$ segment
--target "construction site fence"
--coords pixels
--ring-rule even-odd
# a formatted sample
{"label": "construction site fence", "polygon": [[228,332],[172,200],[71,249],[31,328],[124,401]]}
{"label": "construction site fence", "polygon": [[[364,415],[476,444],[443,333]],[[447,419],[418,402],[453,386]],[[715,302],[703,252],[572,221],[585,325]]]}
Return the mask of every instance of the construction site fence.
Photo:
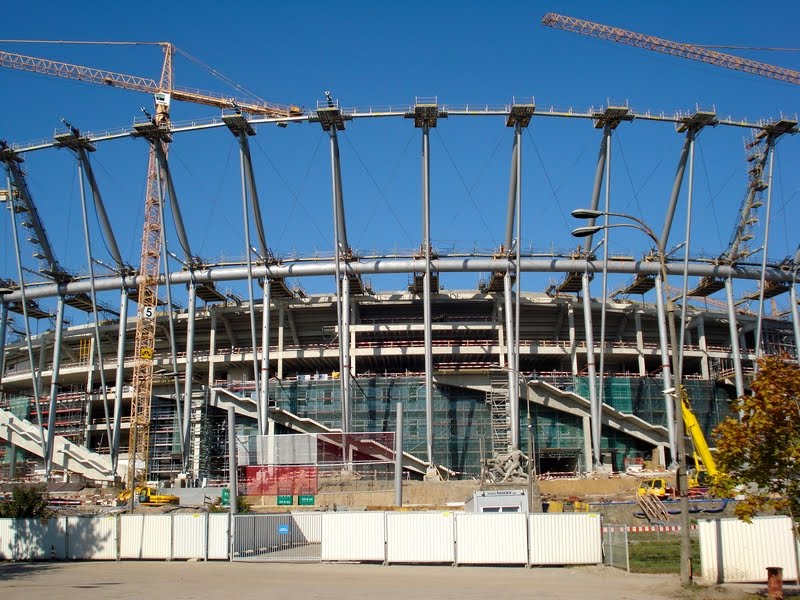
{"label": "construction site fence", "polygon": [[628,537],[628,529],[627,525],[608,525],[603,528],[603,562],[607,565],[630,572]]}
{"label": "construction site fence", "polygon": [[796,537],[792,520],[789,516],[755,517],[750,524],[734,518],[699,520],[698,525],[702,571],[701,576],[706,584],[748,582],[763,583],[767,578],[767,567],[782,567],[784,581],[798,581],[798,558],[800,550]]}
{"label": "construction site fence", "polygon": [[114,515],[86,517],[58,517],[47,519],[0,519],[0,560],[221,560],[299,562],[374,562],[386,564],[565,565],[602,564],[600,515],[594,514],[542,514],[426,512],[309,512],[278,514],[246,514],[231,516],[227,513],[193,513]]}
{"label": "construction site fence", "polygon": [[[281,514],[245,514],[232,517],[227,513],[120,514],[85,517],[74,516],[43,519],[0,519],[0,560],[30,561],[53,560],[216,560],[301,562],[373,562],[385,564],[522,565],[530,566],[596,564],[603,563],[628,570],[627,527],[616,525],[601,526],[600,515],[589,513],[548,514],[494,513],[466,513],[449,511],[297,512]],[[757,517],[749,524],[733,519],[701,519],[698,523],[701,560],[701,578],[705,583],[764,582],[767,567],[782,567],[785,581],[797,581],[798,546],[790,517]]]}

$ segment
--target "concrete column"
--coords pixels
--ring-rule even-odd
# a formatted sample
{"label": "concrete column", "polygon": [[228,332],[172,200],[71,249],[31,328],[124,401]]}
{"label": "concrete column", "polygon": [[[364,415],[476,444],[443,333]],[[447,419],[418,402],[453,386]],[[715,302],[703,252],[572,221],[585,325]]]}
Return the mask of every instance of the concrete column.
{"label": "concrete column", "polygon": [[579,372],[576,338],[575,316],[574,311],[574,305],[571,301],[568,305],[567,311],[569,331],[570,353],[571,370],[573,377],[577,377]]}
{"label": "concrete column", "polygon": [[696,320],[697,326],[698,344],[702,353],[701,362],[701,372],[703,379],[707,380],[710,379],[709,357],[708,356],[706,335],[704,325],[704,317],[701,315],[697,315]]}
{"label": "concrete column", "polygon": [[285,346],[284,347],[285,312],[286,308],[284,304],[279,305],[278,341],[277,377],[280,381],[284,377],[283,366],[283,361]]}
{"label": "concrete column", "polygon": [[591,418],[585,415],[582,419],[583,441],[583,467],[584,471],[590,472],[593,470],[592,453],[592,435]]}
{"label": "concrete column", "polygon": [[216,332],[218,319],[218,315],[216,311],[212,311],[210,321],[209,344],[208,386],[211,387],[214,385],[215,377],[215,370],[216,340]]}
{"label": "concrete column", "polygon": [[634,312],[636,339],[636,343],[638,354],[638,359],[639,375],[643,377],[647,375],[646,364],[644,353],[643,331],[642,330],[641,313],[640,309]]}

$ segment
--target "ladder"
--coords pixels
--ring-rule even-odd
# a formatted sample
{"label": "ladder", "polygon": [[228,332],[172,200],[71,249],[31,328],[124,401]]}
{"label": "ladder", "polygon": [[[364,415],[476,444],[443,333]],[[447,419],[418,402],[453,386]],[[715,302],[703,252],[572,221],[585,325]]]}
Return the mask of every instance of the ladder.
{"label": "ladder", "polygon": [[490,372],[490,380],[491,388],[486,394],[486,402],[490,410],[491,428],[492,455],[495,457],[502,454],[508,454],[511,450],[511,420],[509,399],[508,374],[502,371]]}

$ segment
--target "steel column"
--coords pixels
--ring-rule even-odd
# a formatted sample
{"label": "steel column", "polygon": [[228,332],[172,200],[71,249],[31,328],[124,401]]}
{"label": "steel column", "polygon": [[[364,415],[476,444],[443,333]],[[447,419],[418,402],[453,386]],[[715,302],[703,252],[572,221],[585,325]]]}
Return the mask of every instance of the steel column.
{"label": "steel column", "polygon": [[772,191],[775,145],[775,139],[771,134],[767,139],[767,152],[769,155],[769,169],[767,185],[767,193],[765,223],[764,234],[764,241],[762,249],[762,256],[761,275],[759,285],[759,306],[756,331],[755,349],[756,363],[754,367],[757,372],[758,368],[758,360],[763,356],[762,341],[762,329],[764,309],[764,297],[770,226],[772,195]]}
{"label": "steel column", "polygon": [[118,331],[117,356],[117,364],[115,380],[115,401],[113,413],[113,424],[111,458],[114,471],[116,474],[119,455],[121,423],[121,417],[123,397],[125,362],[125,349],[127,330],[128,300],[129,296],[127,288],[123,287],[120,293],[120,314]]}
{"label": "steel column", "polygon": [[269,278],[264,278],[262,288],[263,289],[262,296],[262,344],[261,367],[261,392],[259,400],[261,406],[260,413],[262,416],[262,426],[264,428],[259,431],[260,435],[267,435],[267,424],[269,420],[269,363],[270,339],[271,286]]}
{"label": "steel column", "polygon": [[402,466],[403,462],[403,407],[402,402],[396,402],[396,409],[395,447],[395,475],[394,479],[395,491],[395,506],[402,507],[402,486],[403,470]]}
{"label": "steel column", "polygon": [[607,296],[608,282],[609,230],[610,195],[611,139],[611,130],[608,130],[606,138],[605,183],[603,245],[601,308],[600,351],[600,359],[597,398],[597,407],[596,411],[597,419],[592,421],[593,437],[598,440],[602,441],[602,414],[604,401],[605,349]]}
{"label": "steel column", "polygon": [[423,242],[424,262],[423,297],[424,339],[425,363],[426,422],[426,435],[427,457],[430,469],[434,467],[434,460],[433,445],[434,441],[433,398],[433,389],[432,372],[433,368],[432,347],[431,302],[431,249],[430,226],[430,153],[429,138],[430,126],[427,120],[422,125],[422,197]]}
{"label": "steel column", "polygon": [[182,446],[185,450],[184,455],[184,472],[188,472],[188,460],[190,444],[190,433],[192,406],[193,378],[193,356],[195,335],[196,300],[197,290],[197,286],[195,282],[191,282],[188,287],[188,319],[186,339],[185,370],[184,394],[182,422],[182,437],[183,441]]}
{"label": "steel column", "polygon": [[[663,389],[665,394],[664,398],[671,460],[670,469],[677,468],[678,454],[675,421],[674,403],[671,396],[665,393],[673,386],[670,360],[669,345],[664,300],[664,283],[661,275],[657,275],[655,281],[656,300],[662,374]],[[663,253],[659,260],[664,260]]]}
{"label": "steel column", "polygon": [[[246,134],[242,131],[239,136],[240,146],[240,172],[242,192],[243,227],[244,232],[248,298],[250,306],[249,314],[251,343],[253,364],[253,374],[255,385],[256,397],[260,399],[261,395],[259,376],[260,372],[256,327],[255,306],[253,288],[253,268],[251,255],[252,251],[250,240],[250,224],[248,204],[248,188],[246,174],[244,147],[246,143]],[[257,428],[259,432],[264,432],[266,425],[266,417],[261,411],[261,403],[257,402]]]}
{"label": "steel column", "polygon": [[77,151],[78,159],[78,175],[85,244],[89,274],[90,294],[94,321],[93,328],[97,354],[101,387],[101,393],[106,432],[110,451],[113,443],[111,424],[111,417],[108,404],[108,396],[99,324],[96,293],[94,271],[94,261],[92,255],[87,203],[84,181],[84,164],[89,161],[85,154],[85,149],[79,147]]}
{"label": "steel column", "polygon": [[601,442],[595,432],[594,423],[600,423],[601,416],[598,411],[595,362],[593,340],[593,328],[590,290],[588,273],[584,272],[582,276],[583,305],[588,377],[588,385],[590,405],[592,444],[594,459],[593,465],[586,465],[592,470],[597,470],[601,465]]}
{"label": "steel column", "polygon": [[732,280],[729,276],[725,281],[726,296],[728,311],[729,329],[731,345],[731,350],[734,366],[735,381],[737,397],[743,397],[745,392],[744,386],[737,320],[736,315]]}
{"label": "steel column", "polygon": [[663,229],[660,238],[660,244],[662,248],[666,248],[681,187],[690,147],[693,145],[693,135],[690,130],[686,137],[679,161],[669,201]]}
{"label": "steel column", "polygon": [[[692,220],[693,196],[694,164],[694,144],[695,134],[692,128],[687,134],[687,141],[689,145],[689,169],[687,199],[687,213],[684,244],[684,251],[681,305],[680,329],[678,349],[679,353],[677,363],[675,377],[676,381],[682,382],[685,336],[687,323],[686,319],[687,307],[688,283],[688,269]],[[666,247],[662,240],[662,248]]]}
{"label": "steel column", "polygon": [[2,381],[5,371],[5,349],[7,329],[8,311],[8,304],[0,298],[0,397],[2,397]]}
{"label": "steel column", "polygon": [[64,315],[64,309],[65,307],[63,297],[59,296],[57,302],[53,357],[49,404],[49,408],[47,430],[47,438],[45,462],[45,476],[47,481],[50,481],[52,469],[53,455],[53,446],[55,434],[55,427],[56,409],[59,386],[58,380],[60,372],[61,350]]}

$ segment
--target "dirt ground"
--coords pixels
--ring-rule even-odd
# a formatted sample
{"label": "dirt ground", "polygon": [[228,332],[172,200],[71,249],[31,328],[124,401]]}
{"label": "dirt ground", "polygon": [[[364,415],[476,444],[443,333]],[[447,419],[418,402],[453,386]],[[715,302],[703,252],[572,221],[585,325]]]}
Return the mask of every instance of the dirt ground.
{"label": "dirt ground", "polygon": [[495,597],[512,600],[524,598],[622,600],[689,598],[700,600],[739,600],[763,597],[763,586],[717,586],[710,588],[681,589],[676,576],[630,574],[608,567],[554,568],[415,566],[344,564],[295,564],[204,562],[122,562],[0,563],[0,599],[49,600],[57,598],[79,597],[83,600],[109,600],[146,596],[179,600],[236,598],[240,600],[271,598],[302,599],[345,598],[349,600],[450,599],[469,600]]}

